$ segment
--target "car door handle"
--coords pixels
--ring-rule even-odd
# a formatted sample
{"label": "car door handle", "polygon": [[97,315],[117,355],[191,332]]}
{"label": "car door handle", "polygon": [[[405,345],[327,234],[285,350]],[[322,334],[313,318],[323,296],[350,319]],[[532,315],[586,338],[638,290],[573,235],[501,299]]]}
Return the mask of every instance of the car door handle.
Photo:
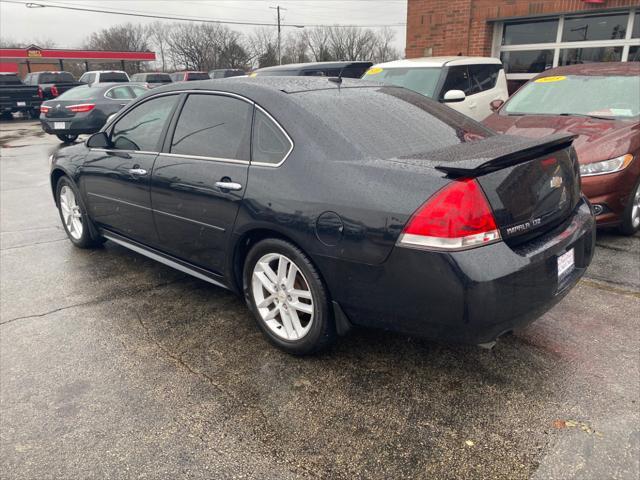
{"label": "car door handle", "polygon": [[229,181],[219,181],[215,183],[215,186],[222,190],[230,190],[237,191],[242,189],[242,185],[238,183]]}
{"label": "car door handle", "polygon": [[135,175],[145,175],[147,174],[147,170],[140,168],[132,168],[128,170],[130,174]]}

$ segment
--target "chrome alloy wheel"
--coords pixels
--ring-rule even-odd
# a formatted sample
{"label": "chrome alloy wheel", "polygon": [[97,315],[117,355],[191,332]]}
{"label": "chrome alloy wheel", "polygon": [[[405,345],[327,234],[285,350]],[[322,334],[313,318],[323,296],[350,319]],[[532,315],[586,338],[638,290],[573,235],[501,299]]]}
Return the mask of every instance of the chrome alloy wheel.
{"label": "chrome alloy wheel", "polygon": [[307,334],[312,326],[314,315],[313,295],[307,281],[301,271],[292,260],[279,253],[269,253],[260,258],[254,267],[252,275],[252,292],[254,301],[261,318],[270,330],[279,337],[286,340],[299,340]]}
{"label": "chrome alloy wheel", "polygon": [[82,215],[74,193],[72,189],[66,185],[60,189],[60,207],[65,225],[68,232],[74,239],[79,240],[82,236],[83,232]]}
{"label": "chrome alloy wheel", "polygon": [[631,221],[633,228],[638,228],[640,225],[640,183],[636,189],[632,202]]}

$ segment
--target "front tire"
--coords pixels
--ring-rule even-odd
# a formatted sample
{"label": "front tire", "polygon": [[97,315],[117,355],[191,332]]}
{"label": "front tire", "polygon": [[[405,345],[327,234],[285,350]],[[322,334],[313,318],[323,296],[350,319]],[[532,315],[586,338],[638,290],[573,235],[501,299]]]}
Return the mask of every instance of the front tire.
{"label": "front tire", "polygon": [[326,348],[335,341],[336,331],[327,293],[319,274],[307,256],[299,249],[288,242],[278,239],[265,239],[256,244],[247,255],[244,267],[243,280],[245,299],[260,328],[271,343],[290,354],[301,355],[314,353]]}
{"label": "front tire", "polygon": [[61,219],[66,233],[69,239],[76,247],[85,249],[94,247],[103,243],[105,240],[99,237],[95,238],[91,234],[96,229],[91,225],[79,193],[75,186],[68,178],[63,176],[59,179],[56,190],[56,201]]}
{"label": "front tire", "polygon": [[623,216],[622,223],[620,227],[620,232],[625,235],[633,235],[640,230],[640,179],[635,187],[635,189],[631,192],[628,204],[624,211]]}
{"label": "front tire", "polygon": [[73,143],[78,137],[78,135],[66,134],[56,134],[57,138],[59,139],[64,143]]}

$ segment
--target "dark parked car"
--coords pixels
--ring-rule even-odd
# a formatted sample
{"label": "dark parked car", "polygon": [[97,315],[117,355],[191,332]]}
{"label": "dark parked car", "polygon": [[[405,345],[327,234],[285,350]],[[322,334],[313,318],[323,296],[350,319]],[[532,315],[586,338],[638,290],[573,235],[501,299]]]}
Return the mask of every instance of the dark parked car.
{"label": "dark parked car", "polygon": [[210,79],[216,79],[233,77],[242,76],[246,75],[245,71],[240,69],[215,69],[208,72]]}
{"label": "dark parked car", "polygon": [[170,74],[171,79],[173,82],[186,81],[207,80],[211,78],[207,72],[195,71],[183,71],[179,72],[175,72]]}
{"label": "dark parked car", "polygon": [[348,78],[359,78],[373,65],[372,62],[366,62],[337,61],[333,62],[320,62],[306,63],[290,64],[261,68],[254,71],[249,75],[253,76],[315,76],[336,77],[340,76]]}
{"label": "dark parked car", "polygon": [[39,107],[42,101],[38,91],[38,87],[25,85],[15,73],[0,73],[0,113],[4,119],[11,119],[14,112],[24,112],[29,114],[31,118],[36,118],[39,114]]}
{"label": "dark parked car", "polygon": [[171,76],[167,73],[163,73],[158,72],[154,73],[142,73],[134,74],[131,78],[131,82],[138,82],[145,85],[148,88],[152,88],[165,85],[172,82]]}
{"label": "dark parked car", "polygon": [[81,249],[107,239],[211,283],[242,293],[262,330],[273,343],[289,352],[303,354],[326,346],[354,323],[442,339],[484,344],[513,329],[528,324],[565,296],[589,266],[594,248],[594,221],[589,205],[580,193],[579,173],[571,136],[561,135],[540,141],[497,135],[480,124],[420,94],[401,88],[359,80],[272,78],[247,78],[173,85],[148,94],[131,104],[85,143],[59,150],[52,158],[51,185],[70,241]]}
{"label": "dark parked car", "polygon": [[84,85],[83,82],[76,81],[71,73],[62,71],[46,71],[42,72],[36,72],[27,74],[24,80],[25,84],[39,87],[39,94],[42,99],[46,100],[57,97],[68,90],[77,86]]}
{"label": "dark parked car", "polygon": [[498,132],[535,138],[541,138],[547,135],[561,133],[577,135],[574,145],[580,164],[583,191],[593,205],[598,226],[607,227],[616,226],[624,234],[631,235],[640,230],[640,62],[613,63],[574,65],[548,70],[531,80],[504,104],[498,112],[485,119],[484,123]]}
{"label": "dark parked car", "polygon": [[66,92],[55,99],[44,102],[41,106],[40,120],[43,129],[46,133],[55,135],[65,143],[72,143],[80,134],[95,133],[101,129],[109,117],[124,107],[133,99],[148,91],[145,87],[128,83],[122,84],[112,83],[79,86]]}

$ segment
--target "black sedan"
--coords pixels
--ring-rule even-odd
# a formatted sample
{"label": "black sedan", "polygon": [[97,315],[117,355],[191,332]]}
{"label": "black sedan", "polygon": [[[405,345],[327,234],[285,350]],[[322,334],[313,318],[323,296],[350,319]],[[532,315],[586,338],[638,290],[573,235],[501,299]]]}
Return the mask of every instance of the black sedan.
{"label": "black sedan", "polygon": [[581,194],[578,166],[570,135],[535,140],[500,135],[443,105],[403,88],[345,79],[259,77],[178,84],[153,90],[128,106],[85,143],[62,149],[52,157],[51,185],[68,237],[77,247],[88,248],[109,240],[206,281],[242,294],[265,335],[278,347],[297,355],[318,351],[354,325],[371,326],[450,341],[490,344],[504,333],[528,324],[565,296],[589,266],[594,248],[594,219],[588,203]]}
{"label": "black sedan", "polygon": [[76,87],[62,94],[56,98],[42,103],[40,110],[40,119],[43,130],[47,133],[56,135],[62,142],[69,143],[75,141],[79,134],[95,133],[103,127],[109,117],[124,107],[133,99],[148,91],[144,86],[127,83],[98,83],[90,86],[85,85]]}

